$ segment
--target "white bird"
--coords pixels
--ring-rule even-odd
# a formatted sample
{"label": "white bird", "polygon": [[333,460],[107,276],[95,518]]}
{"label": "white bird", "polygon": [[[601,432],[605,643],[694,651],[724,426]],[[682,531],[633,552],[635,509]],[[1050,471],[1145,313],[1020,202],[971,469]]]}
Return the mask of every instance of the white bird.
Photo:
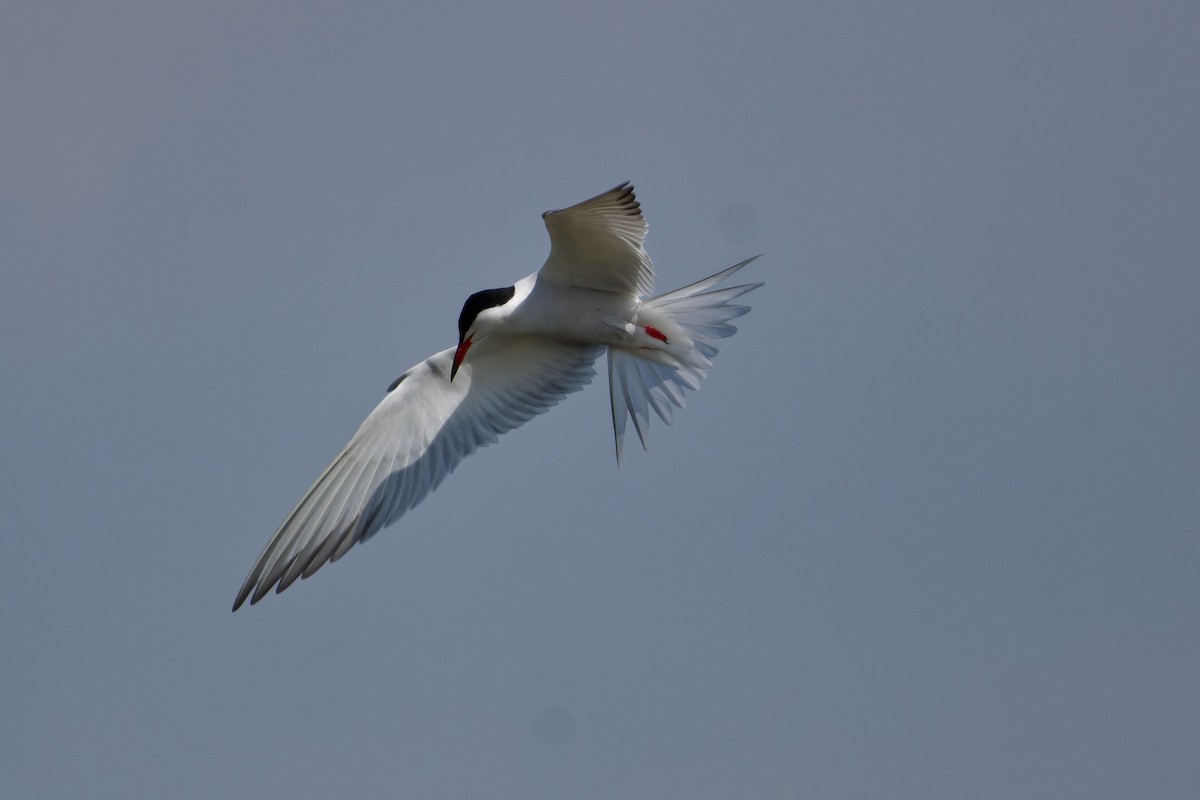
{"label": "white bird", "polygon": [[748,312],[750,307],[731,302],[762,283],[713,288],[755,259],[751,258],[684,288],[645,300],[653,289],[653,265],[642,245],[648,229],[631,185],[626,183],[582,203],[542,215],[551,239],[550,255],[540,270],[507,287],[477,292],[465,301],[458,321],[459,343],[411,367],[390,386],[387,394],[276,531],[244,581],[233,606],[235,612],[248,597],[253,605],[275,587],[278,593],[397,520],[434,490],[463,458],[548,409],[592,380],[594,362],[607,348],[612,418],[618,463],[627,421],[631,418],[644,449],[651,408],[667,425],[685,402],[684,389],[697,390],[717,351],[714,341],[736,333],[730,321]]}

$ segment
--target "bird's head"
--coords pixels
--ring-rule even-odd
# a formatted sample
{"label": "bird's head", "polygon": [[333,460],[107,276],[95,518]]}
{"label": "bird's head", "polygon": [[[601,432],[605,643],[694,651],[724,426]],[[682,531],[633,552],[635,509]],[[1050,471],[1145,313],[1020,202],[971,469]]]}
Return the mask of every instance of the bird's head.
{"label": "bird's head", "polygon": [[458,320],[459,338],[451,369],[450,378],[452,382],[471,345],[485,337],[507,316],[505,307],[513,298],[516,292],[515,287],[511,286],[503,288],[486,290],[474,293],[465,301]]}

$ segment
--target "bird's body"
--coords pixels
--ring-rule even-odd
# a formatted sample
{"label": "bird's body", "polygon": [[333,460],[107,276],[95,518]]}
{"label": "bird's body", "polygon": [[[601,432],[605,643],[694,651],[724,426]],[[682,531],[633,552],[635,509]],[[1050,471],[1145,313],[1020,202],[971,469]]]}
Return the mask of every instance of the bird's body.
{"label": "bird's body", "polygon": [[619,346],[628,335],[627,330],[636,313],[637,302],[630,296],[560,284],[533,273],[515,283],[514,310],[497,326],[497,332],[545,336],[584,343]]}
{"label": "bird's body", "polygon": [[581,204],[543,215],[553,244],[545,266],[508,287],[477,292],[466,301],[459,319],[459,344],[421,361],[395,381],[384,398],[272,537],[239,591],[234,611],[248,598],[255,603],[274,587],[279,592],[385,527],[423,499],[471,452],[546,410],[590,381],[595,360],[607,350],[611,405],[618,461],[627,420],[631,418],[644,447],[650,408],[668,425],[674,409],[684,407],[684,389],[696,390],[717,351],[713,340],[730,336],[737,329],[728,321],[750,310],[730,301],[761,284],[713,288],[750,261],[673,292],[645,300],[653,285],[653,265],[641,245],[647,229],[631,186],[626,183]]}

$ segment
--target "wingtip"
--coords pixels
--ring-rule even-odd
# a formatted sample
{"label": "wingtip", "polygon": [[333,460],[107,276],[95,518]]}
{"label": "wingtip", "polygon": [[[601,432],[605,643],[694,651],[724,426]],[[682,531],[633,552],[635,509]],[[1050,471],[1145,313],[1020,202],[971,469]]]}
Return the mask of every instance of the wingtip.
{"label": "wingtip", "polygon": [[236,612],[244,605],[248,605],[252,606],[258,603],[266,592],[261,592],[261,587],[252,584],[251,586],[245,588],[240,592],[235,601],[232,608],[232,612]]}
{"label": "wingtip", "polygon": [[766,253],[760,253],[746,259],[730,268],[730,272],[738,270],[752,263],[762,257]]}
{"label": "wingtip", "polygon": [[240,589],[232,607],[232,612],[236,612],[246,601],[254,587],[254,583],[248,579],[247,580]]}

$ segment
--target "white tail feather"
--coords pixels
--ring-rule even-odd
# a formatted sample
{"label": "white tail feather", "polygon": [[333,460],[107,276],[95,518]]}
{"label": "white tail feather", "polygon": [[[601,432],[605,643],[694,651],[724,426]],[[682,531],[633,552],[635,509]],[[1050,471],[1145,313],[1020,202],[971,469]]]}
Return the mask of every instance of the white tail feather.
{"label": "white tail feather", "polygon": [[712,289],[759,256],[755,256],[698,282],[642,302],[638,308],[638,319],[666,334],[667,346],[662,349],[626,349],[610,347],[608,351],[610,398],[617,459],[619,464],[627,420],[631,418],[644,450],[647,446],[650,409],[666,424],[671,425],[675,408],[683,409],[686,401],[684,389],[696,391],[712,365],[712,359],[717,353],[716,340],[732,336],[738,330],[730,321],[749,312],[750,306],[731,303],[734,299],[764,284],[756,283]]}

